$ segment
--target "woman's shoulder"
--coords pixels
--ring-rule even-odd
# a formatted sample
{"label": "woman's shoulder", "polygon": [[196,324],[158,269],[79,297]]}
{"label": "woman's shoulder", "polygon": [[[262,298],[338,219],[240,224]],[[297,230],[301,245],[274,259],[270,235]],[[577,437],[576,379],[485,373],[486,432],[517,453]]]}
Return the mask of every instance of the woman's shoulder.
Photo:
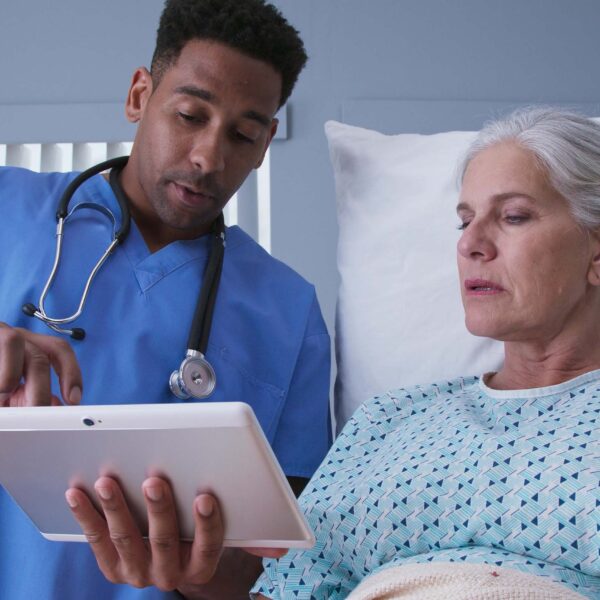
{"label": "woman's shoulder", "polygon": [[377,395],[366,402],[371,403],[384,403],[389,402],[411,404],[427,404],[435,399],[443,399],[467,392],[471,392],[474,388],[478,387],[480,378],[476,376],[463,376],[448,380],[440,380],[432,383],[412,385],[412,386],[394,388],[380,395]]}
{"label": "woman's shoulder", "polygon": [[463,376],[448,380],[442,380],[427,384],[420,384],[396,388],[370,398],[359,407],[353,416],[354,420],[366,420],[371,422],[401,418],[418,415],[438,408],[441,403],[452,402],[456,397],[478,393],[480,376]]}

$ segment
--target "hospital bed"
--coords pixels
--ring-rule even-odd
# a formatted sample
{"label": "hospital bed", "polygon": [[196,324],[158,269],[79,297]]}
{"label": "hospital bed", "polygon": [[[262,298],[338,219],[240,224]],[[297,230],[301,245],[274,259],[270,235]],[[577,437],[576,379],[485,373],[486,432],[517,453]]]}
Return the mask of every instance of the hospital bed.
{"label": "hospital bed", "polygon": [[[339,231],[337,261],[340,280],[336,316],[335,345],[337,368],[335,391],[335,412],[338,433],[362,401],[391,389],[498,370],[502,362],[503,348],[501,342],[473,336],[465,328],[456,263],[456,244],[460,234],[455,209],[458,197],[458,164],[484,121],[511,112],[518,104],[490,102],[421,102],[394,100],[350,100],[343,105],[342,120],[325,123],[335,187]],[[484,565],[436,566],[432,572],[430,564],[412,569],[382,571],[364,581],[351,600],[389,597],[436,597],[436,577],[442,582],[446,597],[465,597],[485,583]],[[566,598],[581,597],[561,586],[554,589],[548,579],[529,576],[529,582],[515,581],[510,598]],[[567,106],[594,117],[600,114],[598,105],[583,104]],[[424,585],[415,596],[408,591],[410,582],[419,581]],[[481,569],[473,580],[462,569]],[[456,588],[448,587],[448,577],[456,577]]]}
{"label": "hospital bed", "polygon": [[[335,183],[339,233],[337,263],[340,279],[336,316],[335,346],[337,369],[335,388],[335,409],[338,432],[360,402],[378,393],[403,386],[453,378],[459,375],[475,375],[498,368],[502,359],[502,345],[498,342],[473,336],[465,329],[456,267],[455,252],[459,222],[455,212],[458,194],[456,165],[483,122],[511,111],[520,105],[506,102],[373,100],[352,99],[343,104],[341,122],[332,121],[325,125]],[[599,106],[595,104],[566,105],[591,116],[599,114]]]}

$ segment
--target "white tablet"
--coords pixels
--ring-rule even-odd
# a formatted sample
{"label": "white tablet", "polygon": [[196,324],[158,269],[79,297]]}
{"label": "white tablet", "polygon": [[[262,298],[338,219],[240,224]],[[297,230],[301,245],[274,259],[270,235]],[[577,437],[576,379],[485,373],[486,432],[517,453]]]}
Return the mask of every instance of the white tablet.
{"label": "white tablet", "polygon": [[147,517],[141,485],[148,476],[160,476],[170,480],[174,491],[182,539],[192,540],[194,534],[193,501],[197,494],[208,491],[219,499],[225,526],[225,547],[312,547],[314,536],[299,508],[293,493],[250,407],[242,402],[136,405],[0,408],[0,482],[47,539],[61,541],[86,541],[66,502],[64,494],[69,487],[77,487],[87,491],[92,500],[97,501],[92,485],[99,476],[111,476],[118,480],[142,531],[147,534]]}

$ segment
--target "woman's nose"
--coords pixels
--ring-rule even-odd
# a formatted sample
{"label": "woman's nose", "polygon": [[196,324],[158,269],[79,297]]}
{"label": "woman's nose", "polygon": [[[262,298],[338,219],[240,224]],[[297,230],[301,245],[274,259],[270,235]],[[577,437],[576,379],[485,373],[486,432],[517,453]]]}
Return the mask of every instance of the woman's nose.
{"label": "woman's nose", "polygon": [[474,219],[464,228],[461,236],[458,241],[457,246],[459,254],[465,258],[484,260],[491,260],[497,255],[496,247],[491,235],[486,225]]}

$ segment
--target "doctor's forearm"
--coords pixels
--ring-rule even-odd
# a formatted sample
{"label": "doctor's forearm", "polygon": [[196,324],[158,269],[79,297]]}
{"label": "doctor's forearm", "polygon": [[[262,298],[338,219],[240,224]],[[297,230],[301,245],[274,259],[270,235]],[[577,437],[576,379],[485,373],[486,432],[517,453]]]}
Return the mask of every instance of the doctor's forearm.
{"label": "doctor's forearm", "polygon": [[248,600],[250,589],[262,571],[262,559],[238,549],[225,549],[222,556],[215,574],[209,583],[197,586],[185,586],[178,589],[179,593],[188,600],[238,600]]}

